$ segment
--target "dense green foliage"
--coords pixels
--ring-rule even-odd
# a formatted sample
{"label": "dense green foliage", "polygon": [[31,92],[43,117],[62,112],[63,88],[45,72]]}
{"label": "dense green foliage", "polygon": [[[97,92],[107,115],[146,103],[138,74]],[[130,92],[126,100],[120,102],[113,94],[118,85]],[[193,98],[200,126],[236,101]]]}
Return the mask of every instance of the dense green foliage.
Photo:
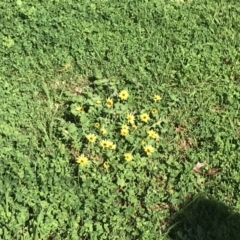
{"label": "dense green foliage", "polygon": [[[181,204],[193,196],[203,193],[225,203],[236,211],[240,211],[239,192],[240,171],[239,154],[240,146],[239,142],[240,58],[240,4],[235,1],[175,1],[159,0],[131,1],[86,0],[82,1],[64,0],[20,0],[12,1],[2,0],[0,4],[0,112],[0,199],[0,239],[172,239],[167,234],[172,223],[171,216],[181,208]],[[126,120],[127,113],[132,113],[138,128],[127,136],[121,133],[122,125],[132,126]],[[109,139],[116,145],[116,149],[101,149],[101,140]],[[197,162],[207,162],[202,174],[194,173],[193,168]],[[148,130],[154,130],[161,137],[156,142],[148,136]],[[83,153],[91,164],[83,165],[76,162]],[[102,136],[96,126],[96,122],[107,129],[108,135]],[[118,97],[121,90],[127,90],[130,96],[125,100]],[[90,145],[87,140],[88,134],[94,134],[98,139]],[[154,146],[153,154],[146,154],[146,145]],[[150,121],[142,121],[142,113],[150,114]],[[106,107],[106,98],[112,98],[114,105]],[[126,161],[126,153],[132,154],[133,159]],[[162,96],[160,101],[154,101],[154,95]],[[209,174],[213,168],[218,170],[216,174]],[[100,100],[100,107],[95,103]],[[151,113],[154,107],[156,114]]]}

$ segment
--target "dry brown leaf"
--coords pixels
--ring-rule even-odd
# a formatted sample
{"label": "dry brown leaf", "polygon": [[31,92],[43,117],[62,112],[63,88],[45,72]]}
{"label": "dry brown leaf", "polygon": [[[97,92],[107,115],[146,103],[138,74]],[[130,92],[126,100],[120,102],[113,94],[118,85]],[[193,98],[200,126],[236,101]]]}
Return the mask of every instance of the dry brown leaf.
{"label": "dry brown leaf", "polygon": [[186,128],[182,125],[178,125],[175,129],[176,132],[185,132],[186,130]]}
{"label": "dry brown leaf", "polygon": [[218,168],[212,168],[207,171],[207,175],[212,176],[210,175],[214,175],[218,173]]}
{"label": "dry brown leaf", "polygon": [[189,148],[188,142],[186,140],[182,139],[181,139],[178,144],[179,151],[180,150],[187,150],[185,149]]}
{"label": "dry brown leaf", "polygon": [[71,92],[78,94],[81,94],[83,90],[81,87],[72,87],[74,86],[70,87]]}
{"label": "dry brown leaf", "polygon": [[200,168],[204,167],[206,165],[205,161],[204,163],[199,162],[194,166],[193,170],[197,173],[202,174],[202,172]]}
{"label": "dry brown leaf", "polygon": [[222,108],[218,105],[217,105],[210,109],[212,112],[219,112],[221,109]]}

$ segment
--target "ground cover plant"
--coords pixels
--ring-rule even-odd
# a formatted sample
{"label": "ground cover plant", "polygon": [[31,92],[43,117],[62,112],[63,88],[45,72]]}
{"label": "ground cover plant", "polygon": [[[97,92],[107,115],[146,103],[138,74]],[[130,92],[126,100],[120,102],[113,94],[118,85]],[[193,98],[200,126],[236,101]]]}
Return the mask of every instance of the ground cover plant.
{"label": "ground cover plant", "polygon": [[[0,137],[0,194],[1,198],[0,235],[3,239],[192,239],[193,235],[197,239],[217,239],[217,224],[212,224],[212,217],[228,215],[217,206],[213,214],[207,215],[206,221],[196,221],[196,216],[204,217],[213,205],[194,201],[192,211],[181,210],[184,205],[200,194],[224,203],[234,212],[240,212],[239,195],[239,123],[240,19],[240,4],[235,1],[117,1],[96,0],[92,1],[28,1],[19,0],[15,1],[1,1],[0,64]],[[229,223],[226,239],[240,239]]]}

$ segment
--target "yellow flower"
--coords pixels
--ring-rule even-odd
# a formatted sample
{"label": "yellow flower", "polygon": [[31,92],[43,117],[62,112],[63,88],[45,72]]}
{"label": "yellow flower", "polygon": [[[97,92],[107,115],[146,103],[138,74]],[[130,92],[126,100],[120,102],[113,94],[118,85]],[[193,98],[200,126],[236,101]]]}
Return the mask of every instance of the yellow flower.
{"label": "yellow flower", "polygon": [[115,150],[116,148],[116,143],[115,145],[112,141],[108,140],[103,140],[100,142],[100,146],[102,146],[104,148],[108,148],[112,150]]}
{"label": "yellow flower", "polygon": [[121,127],[121,129],[128,130],[129,130],[129,127],[127,125],[123,124]]}
{"label": "yellow flower", "polygon": [[156,114],[158,112],[156,108],[154,108],[151,110],[152,114]]}
{"label": "yellow flower", "polygon": [[155,140],[159,140],[159,136],[156,132],[153,137]]}
{"label": "yellow flower", "polygon": [[128,129],[121,129],[121,135],[123,136],[127,136],[129,133]]}
{"label": "yellow flower", "polygon": [[113,105],[113,100],[111,98],[107,98],[106,100],[106,104],[108,108],[112,107]]}
{"label": "yellow flower", "polygon": [[87,137],[85,138],[87,138],[89,142],[94,143],[95,142],[97,137],[93,134],[89,134],[85,136]]}
{"label": "yellow flower", "polygon": [[118,95],[121,100],[126,100],[129,96],[128,91],[127,90],[123,90],[118,94],[120,95]]}
{"label": "yellow flower", "polygon": [[154,148],[150,145],[146,145],[145,147],[144,145],[144,150],[149,157],[154,151]]}
{"label": "yellow flower", "polygon": [[106,135],[107,131],[105,128],[101,128],[100,131],[102,135]]}
{"label": "yellow flower", "polygon": [[156,102],[160,100],[161,100],[161,96],[159,95],[154,95],[153,100]]}
{"label": "yellow flower", "polygon": [[135,131],[137,129],[137,125],[132,125],[132,127]]}
{"label": "yellow flower", "polygon": [[129,127],[127,125],[123,124],[121,127],[121,135],[123,136],[127,136],[129,133]]}
{"label": "yellow flower", "polygon": [[114,142],[109,141],[108,144],[108,148],[112,150],[115,150],[116,148],[116,144],[112,143]]}
{"label": "yellow flower", "polygon": [[159,135],[154,131],[152,130],[148,130],[150,131],[147,131],[148,136],[151,138],[158,140],[159,139]]}
{"label": "yellow flower", "polygon": [[133,115],[131,114],[127,114],[126,119],[127,119],[129,123],[134,124],[134,119],[135,119]]}
{"label": "yellow flower", "polygon": [[104,148],[107,148],[108,144],[108,141],[107,140],[103,140],[100,142],[100,146]]}
{"label": "yellow flower", "polygon": [[133,157],[131,153],[125,153],[124,155],[125,161],[129,162],[130,161],[134,158]]}
{"label": "yellow flower", "polygon": [[147,131],[148,136],[152,138],[153,138],[153,137],[155,133],[153,130],[148,130],[150,131]]}
{"label": "yellow flower", "polygon": [[97,128],[99,128],[100,124],[97,122],[93,125]]}
{"label": "yellow flower", "polygon": [[79,106],[76,107],[76,111],[81,112],[83,111],[83,107],[79,105]]}
{"label": "yellow flower", "polygon": [[140,119],[144,122],[148,122],[150,118],[148,114],[147,113],[143,113],[140,115]]}
{"label": "yellow flower", "polygon": [[96,100],[95,101],[96,104],[101,104],[101,100],[98,99]]}
{"label": "yellow flower", "polygon": [[111,147],[113,143],[111,141],[107,140],[106,141],[106,148],[110,148]]}
{"label": "yellow flower", "polygon": [[76,162],[83,166],[87,165],[88,163],[88,158],[83,155],[85,154],[81,154],[76,160]]}
{"label": "yellow flower", "polygon": [[109,167],[109,163],[107,161],[103,163],[103,167],[106,169],[110,168]]}

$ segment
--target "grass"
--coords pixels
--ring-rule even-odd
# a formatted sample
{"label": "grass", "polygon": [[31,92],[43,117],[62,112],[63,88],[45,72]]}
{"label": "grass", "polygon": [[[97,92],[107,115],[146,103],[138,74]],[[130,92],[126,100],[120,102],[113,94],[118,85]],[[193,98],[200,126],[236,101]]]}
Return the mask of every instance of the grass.
{"label": "grass", "polygon": [[[0,7],[5,10],[2,16],[0,37],[2,44],[0,51],[0,100],[1,107],[0,124],[0,175],[0,194],[1,198],[0,235],[2,239],[201,239],[239,239],[238,229],[240,204],[239,199],[239,92],[240,88],[239,79],[240,62],[239,53],[239,21],[240,5],[234,1],[185,1],[95,1],[31,1],[1,2]],[[198,162],[206,165],[198,169],[192,170]]]}

